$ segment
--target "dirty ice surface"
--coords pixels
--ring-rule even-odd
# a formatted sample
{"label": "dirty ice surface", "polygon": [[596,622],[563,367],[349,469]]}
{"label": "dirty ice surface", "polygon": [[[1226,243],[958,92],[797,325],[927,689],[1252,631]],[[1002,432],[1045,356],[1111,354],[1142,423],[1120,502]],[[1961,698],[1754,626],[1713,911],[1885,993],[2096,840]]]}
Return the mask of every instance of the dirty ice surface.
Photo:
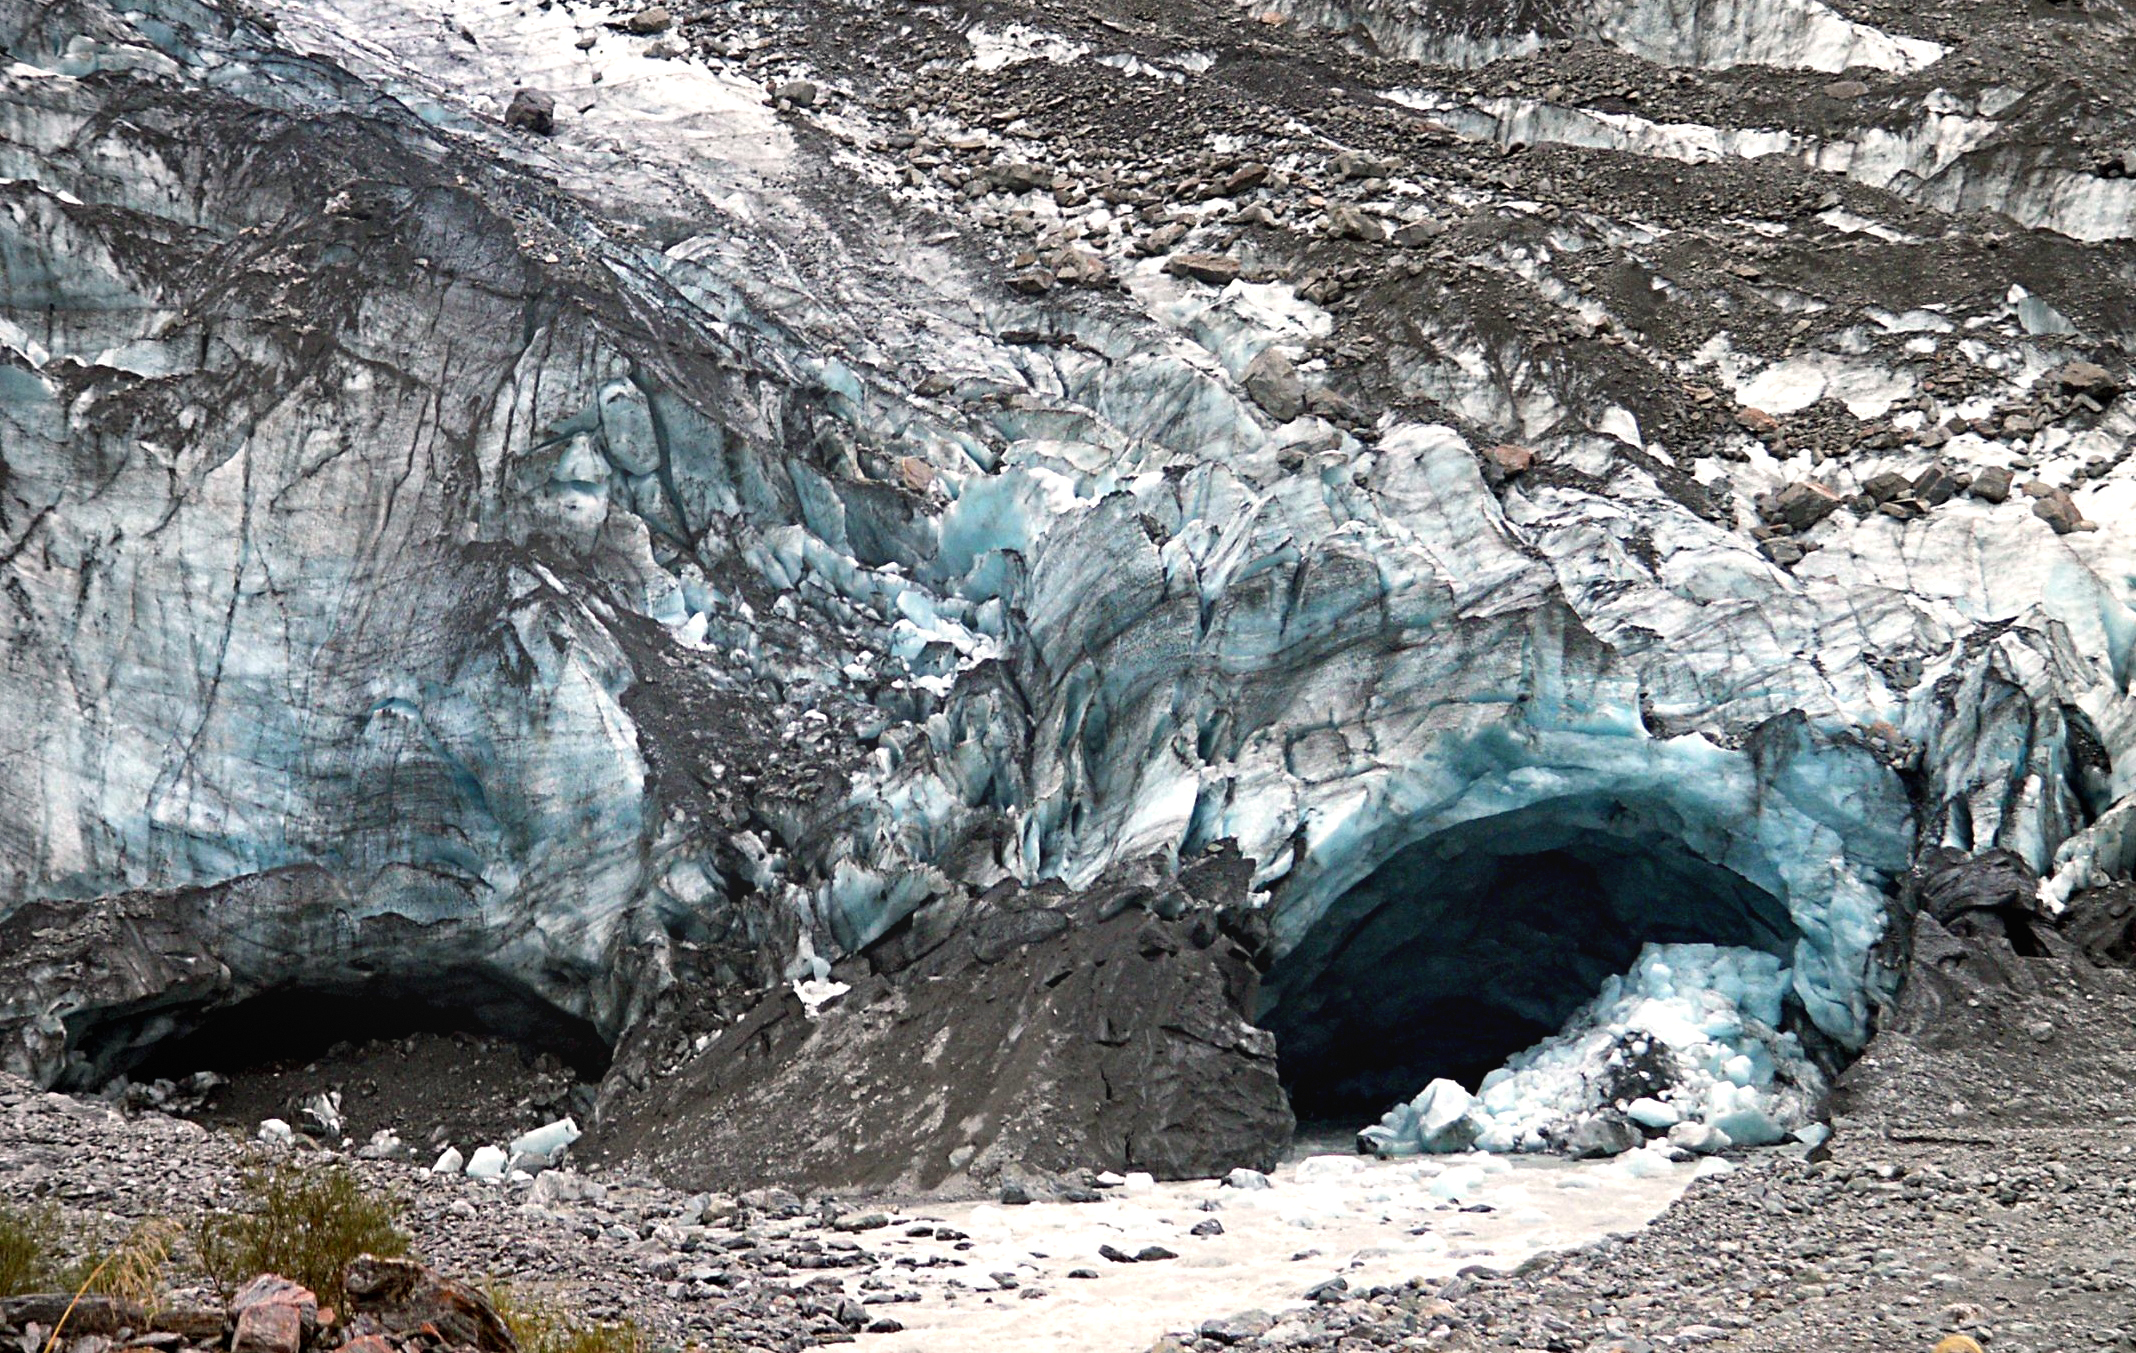
{"label": "dirty ice surface", "polygon": [[[1262,1189],[1232,1188],[1213,1181],[1150,1184],[1142,1176],[1102,1193],[1098,1203],[928,1204],[894,1215],[892,1225],[857,1238],[886,1261],[873,1270],[849,1270],[848,1293],[860,1299],[917,1292],[921,1299],[870,1305],[870,1315],[888,1315],[906,1326],[901,1334],[870,1336],[867,1347],[882,1353],[1001,1353],[1006,1349],[1116,1351],[1149,1346],[1160,1334],[1255,1308],[1276,1316],[1304,1306],[1308,1289],[1339,1276],[1354,1290],[1450,1276],[1470,1264],[1508,1271],[1539,1252],[1572,1248],[1646,1225],[1701,1173],[1728,1169],[1722,1162],[1670,1163],[1657,1152],[1637,1151],[1608,1162],[1470,1155],[1388,1161],[1340,1153],[1325,1139],[1301,1145]],[[1100,1256],[1101,1245],[1132,1255],[1154,1245],[1176,1252],[1177,1258],[1123,1264]],[[966,1239],[915,1238],[908,1231],[944,1227]],[[1193,1226],[1219,1221],[1222,1235],[1195,1236]],[[959,1261],[962,1267],[924,1267],[932,1260]]]}

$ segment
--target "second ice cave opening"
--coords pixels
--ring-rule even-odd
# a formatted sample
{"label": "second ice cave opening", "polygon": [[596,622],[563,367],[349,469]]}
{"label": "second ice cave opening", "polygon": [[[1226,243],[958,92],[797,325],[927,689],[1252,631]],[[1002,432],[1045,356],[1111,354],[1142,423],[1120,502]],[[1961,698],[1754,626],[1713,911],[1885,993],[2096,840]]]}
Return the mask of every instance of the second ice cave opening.
{"label": "second ice cave opening", "polygon": [[[360,983],[281,987],[226,1006],[163,1022],[167,1031],[145,1047],[146,1056],[96,1058],[105,1072],[124,1071],[134,1079],[175,1078],[206,1069],[228,1075],[256,1068],[317,1058],[338,1044],[401,1038],[417,1033],[490,1035],[506,1039],[533,1053],[549,1052],[584,1080],[599,1080],[609,1066],[612,1051],[593,1025],[492,974],[474,969],[453,969],[417,978],[374,978]],[[144,1043],[137,1032],[132,1040],[137,1048]]]}
{"label": "second ice cave opening", "polygon": [[1583,796],[1557,800],[1439,830],[1402,848],[1334,902],[1268,974],[1260,1023],[1277,1036],[1283,1078],[1300,1121],[1365,1123],[1442,1076],[1472,1089],[1507,1058],[1555,1032],[1612,977],[1631,969],[1648,943],[1699,943],[1756,949],[1786,959],[1797,934],[1782,900],[1690,849],[1669,807]]}

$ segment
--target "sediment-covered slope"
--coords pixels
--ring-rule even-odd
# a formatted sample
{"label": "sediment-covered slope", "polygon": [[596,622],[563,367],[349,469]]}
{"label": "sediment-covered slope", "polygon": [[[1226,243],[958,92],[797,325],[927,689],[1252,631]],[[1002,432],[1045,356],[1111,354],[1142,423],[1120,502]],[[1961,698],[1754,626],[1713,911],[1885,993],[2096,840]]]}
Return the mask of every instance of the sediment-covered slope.
{"label": "sediment-covered slope", "polygon": [[[1508,1028],[1548,1031],[1654,940],[1760,947],[1787,960],[1793,1025],[1835,1057],[1860,1046],[1899,978],[1894,882],[1925,845],[2016,851],[2063,896],[2129,868],[2130,438],[2123,16],[1631,5],[1559,24],[1390,5],[1359,13],[1193,5],[717,6],[683,15],[532,1],[417,10],[386,0],[115,10],[2,4],[0,543],[10,634],[0,681],[0,909],[43,938],[2,958],[10,1064],[43,1080],[94,1085],[218,1006],[291,985],[428,1002],[529,1031],[563,1020],[624,1047],[609,1110],[705,1052],[753,997],[902,933],[947,934],[997,884],[1092,889],[1113,870],[1234,848],[1252,867],[1225,899],[1266,927],[1258,1019],[1292,1047],[1396,1049],[1331,1072],[1330,1101],[1407,1095],[1416,1064],[1504,1056]],[[991,1147],[1001,1122],[935,1122],[927,1151]],[[520,87],[550,95],[551,135],[502,121]],[[1467,1007],[1493,1012],[1459,1049],[1417,1043]],[[1264,1070],[1249,1037],[1227,1034],[1198,1055]]]}

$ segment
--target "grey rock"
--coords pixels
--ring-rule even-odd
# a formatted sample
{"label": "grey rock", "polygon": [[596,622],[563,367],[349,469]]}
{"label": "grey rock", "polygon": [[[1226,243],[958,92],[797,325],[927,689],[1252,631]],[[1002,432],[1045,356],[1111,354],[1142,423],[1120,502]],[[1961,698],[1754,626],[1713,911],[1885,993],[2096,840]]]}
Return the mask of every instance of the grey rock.
{"label": "grey rock", "polygon": [[544,92],[522,88],[514,93],[505,113],[505,124],[509,127],[525,130],[540,136],[554,135],[555,127],[555,102],[553,96]]}
{"label": "grey rock", "polygon": [[1248,365],[1242,378],[1242,386],[1255,403],[1279,423],[1286,423],[1300,416],[1305,410],[1305,390],[1303,381],[1290,359],[1278,349],[1272,346],[1262,349]]}

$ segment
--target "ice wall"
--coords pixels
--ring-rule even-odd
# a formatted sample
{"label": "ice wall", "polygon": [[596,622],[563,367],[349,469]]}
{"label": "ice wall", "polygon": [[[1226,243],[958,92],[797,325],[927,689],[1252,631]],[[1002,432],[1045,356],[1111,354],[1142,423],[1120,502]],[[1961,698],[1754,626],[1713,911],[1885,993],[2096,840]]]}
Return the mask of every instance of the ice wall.
{"label": "ice wall", "polygon": [[[175,2],[130,12],[0,3],[0,115],[3,570],[11,636],[0,674],[0,909],[320,868],[335,900],[297,929],[306,981],[354,981],[365,963],[492,972],[615,1035],[669,982],[680,944],[711,952],[732,981],[770,979],[801,951],[837,958],[878,939],[929,899],[1011,880],[1085,885],[1118,861],[1236,842],[1254,861],[1278,956],[1311,955],[1355,888],[1405,852],[1481,820],[1614,804],[1784,915],[1790,988],[1826,1035],[1857,1045],[1891,976],[1877,954],[1892,879],[1928,840],[2104,868],[2122,848],[2086,828],[2126,792],[2131,559],[2110,476],[2081,493],[2102,531],[2056,535],[2022,502],[1955,499],[1924,520],[1833,522],[1792,570],[1759,548],[1751,502],[1817,471],[1853,490],[1881,465],[1782,461],[1732,426],[1699,459],[1643,433],[1625,388],[1662,379],[1844,385],[1881,416],[1904,383],[1867,336],[1787,360],[1712,345],[1703,366],[1621,348],[1626,368],[1565,362],[1448,304],[1411,315],[1390,365],[1418,402],[1347,416],[1323,399],[1279,423],[1244,388],[1250,364],[1273,347],[1324,395],[1332,313],[1274,274],[1212,285],[1120,246],[1104,305],[1031,299],[987,282],[974,259],[885,211],[882,257],[857,258],[845,210],[902,180],[861,129],[829,117],[830,153],[785,138],[767,91],[729,75],[629,49],[620,106],[544,141],[505,132],[463,78],[464,42],[389,0],[292,7],[310,57],[248,20]],[[1608,307],[1564,281],[1568,257],[1606,248],[1643,267],[1659,229],[1467,198],[1506,227],[1467,267],[1586,324]],[[1792,61],[1928,59],[1814,7],[1702,10],[1698,25],[1635,5],[1616,32],[1694,64],[1749,58],[1669,42],[1740,30]],[[581,60],[569,15],[488,5],[464,21],[540,70]],[[2019,393],[2069,351],[1996,315],[1955,342]],[[268,921],[237,911],[213,936],[228,972],[198,1002],[230,1001],[290,970],[259,958]],[[1485,478],[1485,436],[1524,438],[1546,471]],[[642,99],[677,111],[674,137],[617,142]],[[2095,436],[2136,431],[2118,408]]]}

